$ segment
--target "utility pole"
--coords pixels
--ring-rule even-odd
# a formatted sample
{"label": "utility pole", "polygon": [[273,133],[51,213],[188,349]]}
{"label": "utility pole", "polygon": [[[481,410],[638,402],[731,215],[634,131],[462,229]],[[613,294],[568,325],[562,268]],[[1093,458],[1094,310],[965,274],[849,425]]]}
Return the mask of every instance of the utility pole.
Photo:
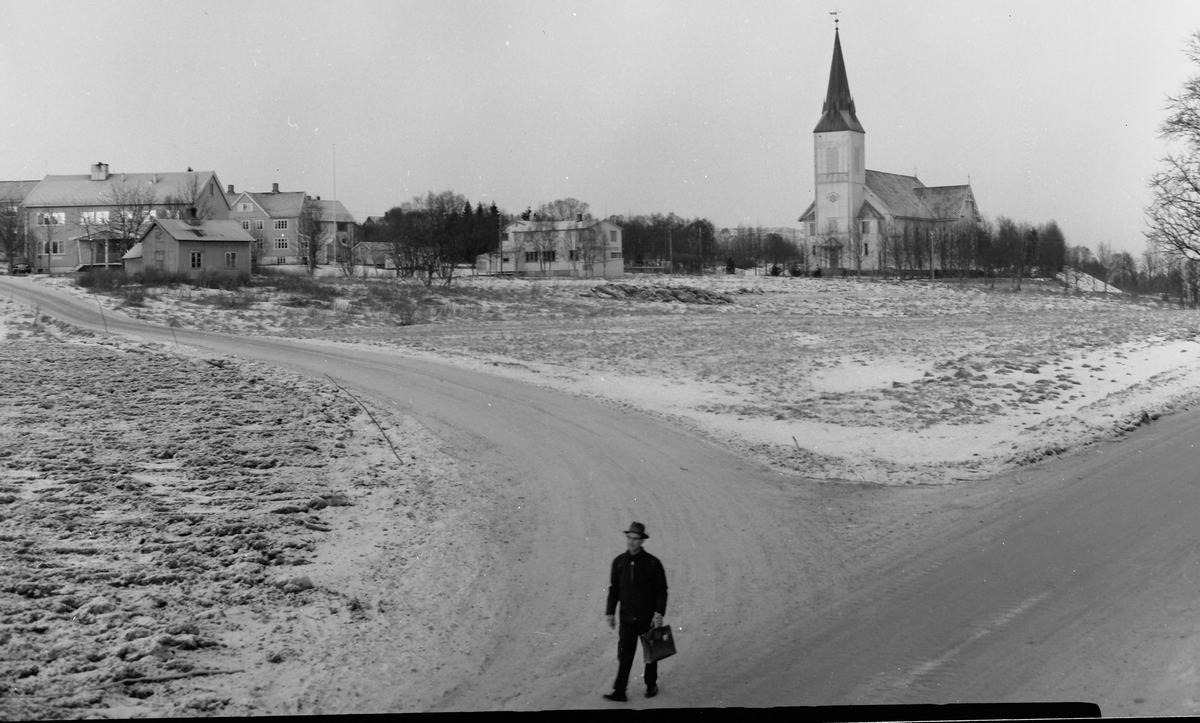
{"label": "utility pole", "polygon": [[935,280],[934,271],[934,243],[933,234],[927,231],[928,237],[929,237],[930,263],[930,272],[931,288]]}
{"label": "utility pole", "polygon": [[673,275],[673,254],[672,233],[672,229],[668,227],[668,235],[669,257],[669,275]]}

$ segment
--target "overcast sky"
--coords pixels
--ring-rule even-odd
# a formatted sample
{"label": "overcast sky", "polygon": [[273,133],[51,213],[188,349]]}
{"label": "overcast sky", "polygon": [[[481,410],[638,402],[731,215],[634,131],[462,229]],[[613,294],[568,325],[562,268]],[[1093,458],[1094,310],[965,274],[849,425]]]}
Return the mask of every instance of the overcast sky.
{"label": "overcast sky", "polygon": [[1156,135],[1165,98],[1197,71],[1182,54],[1188,36],[1200,28],[1200,2],[958,2],[755,1],[523,2],[13,2],[0,2],[0,180],[86,173],[91,162],[106,161],[112,172],[213,171],[240,190],[297,190],[341,200],[360,221],[422,193],[450,189],[511,212],[566,196],[587,201],[596,215],[664,212],[709,218],[718,226],[792,226],[813,197],[812,138],[827,84],[837,9],[849,82],[866,135],[867,168],[919,176],[928,186],[971,182],[983,213],[1038,223],[1055,218],[1071,243],[1141,251],[1147,177],[1168,148]]}

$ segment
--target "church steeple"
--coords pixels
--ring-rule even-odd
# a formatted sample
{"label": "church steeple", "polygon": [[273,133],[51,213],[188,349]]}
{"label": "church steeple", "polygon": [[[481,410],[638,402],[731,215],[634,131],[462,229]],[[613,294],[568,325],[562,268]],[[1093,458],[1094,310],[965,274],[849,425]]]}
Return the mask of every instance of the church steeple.
{"label": "church steeple", "polygon": [[856,116],[855,106],[850,91],[840,43],[840,37],[835,27],[835,40],[827,94],[823,107],[823,114],[813,133],[821,133],[839,131],[854,131],[860,133],[866,133]]}

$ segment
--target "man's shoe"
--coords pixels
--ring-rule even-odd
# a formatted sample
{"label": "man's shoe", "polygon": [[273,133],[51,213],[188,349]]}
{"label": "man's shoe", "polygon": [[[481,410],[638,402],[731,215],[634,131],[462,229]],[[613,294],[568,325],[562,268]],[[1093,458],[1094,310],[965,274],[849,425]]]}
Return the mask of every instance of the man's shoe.
{"label": "man's shoe", "polygon": [[656,684],[647,688],[645,695],[646,698],[651,698],[655,697],[658,693],[658,688]]}
{"label": "man's shoe", "polygon": [[608,700],[616,702],[626,702],[627,700],[626,694],[623,692],[614,691],[613,693],[603,694],[603,697]]}

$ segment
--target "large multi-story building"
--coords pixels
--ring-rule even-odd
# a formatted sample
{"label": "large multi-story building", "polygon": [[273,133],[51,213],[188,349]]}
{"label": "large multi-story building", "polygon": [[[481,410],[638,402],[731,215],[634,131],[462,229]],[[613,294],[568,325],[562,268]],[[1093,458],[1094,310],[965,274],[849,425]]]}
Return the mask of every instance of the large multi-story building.
{"label": "large multi-story building", "polygon": [[151,173],[110,173],[107,163],[95,163],[87,175],[48,175],[36,184],[24,199],[25,229],[32,256],[29,260],[34,270],[41,272],[69,272],[94,267],[122,267],[122,257],[134,244],[145,224],[155,218],[185,218],[193,214],[201,218],[222,219],[227,217],[229,208],[219,180],[214,171]]}
{"label": "large multi-story building", "polygon": [[271,192],[235,192],[231,185],[226,195],[231,199],[229,217],[240,222],[243,228],[255,238],[254,253],[260,265],[305,264],[307,244],[301,219],[313,208],[321,224],[320,246],[317,262],[321,264],[333,264],[340,260],[354,248],[361,239],[361,228],[340,201],[322,200],[318,195],[315,199],[304,192],[279,191],[279,183],[273,183]]}
{"label": "large multi-story building", "polygon": [[624,275],[624,263],[622,255],[622,228],[611,221],[588,219],[578,216],[575,221],[555,221],[517,220],[503,228],[499,252],[479,255],[476,260],[476,270],[481,273],[527,276],[619,277]]}

